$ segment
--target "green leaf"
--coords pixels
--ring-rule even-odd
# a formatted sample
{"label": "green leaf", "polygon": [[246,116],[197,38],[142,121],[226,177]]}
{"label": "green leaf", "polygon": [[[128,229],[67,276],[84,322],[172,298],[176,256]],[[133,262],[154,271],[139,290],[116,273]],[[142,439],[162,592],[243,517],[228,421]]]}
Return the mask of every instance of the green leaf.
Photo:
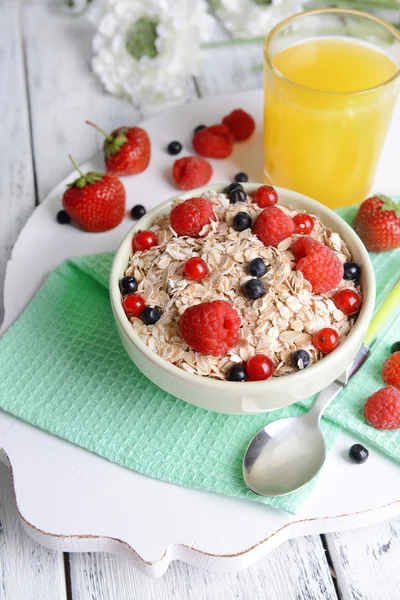
{"label": "green leaf", "polygon": [[154,21],[146,17],[141,17],[130,26],[126,34],[126,50],[131,56],[137,60],[144,56],[151,58],[155,58],[158,53],[155,43],[157,38],[157,22]]}
{"label": "green leaf", "polygon": [[76,187],[81,188],[83,188],[86,184],[86,177],[84,176],[82,177],[80,177],[76,182]]}
{"label": "green leaf", "polygon": [[124,133],[128,129],[123,129],[118,134],[111,142],[106,140],[104,144],[104,151],[107,158],[108,158],[112,155],[116,154],[120,149],[128,140],[128,139]]}
{"label": "green leaf", "polygon": [[394,200],[389,197],[382,194],[377,194],[376,197],[382,200],[384,203],[381,208],[382,211],[393,211],[398,219],[399,217],[400,219],[400,204],[396,203]]}

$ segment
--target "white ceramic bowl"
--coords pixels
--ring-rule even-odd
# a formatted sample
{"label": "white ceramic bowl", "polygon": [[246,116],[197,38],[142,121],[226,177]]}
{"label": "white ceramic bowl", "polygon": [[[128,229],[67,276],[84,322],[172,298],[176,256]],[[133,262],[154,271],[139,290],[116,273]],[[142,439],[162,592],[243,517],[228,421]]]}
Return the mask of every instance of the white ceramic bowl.
{"label": "white ceramic bowl", "polygon": [[[321,390],[337,378],[349,365],[357,353],[364,339],[373,311],[375,299],[375,280],[373,268],[368,254],[362,242],[349,225],[332,211],[318,202],[300,194],[281,188],[277,188],[280,204],[302,209],[319,217],[324,224],[340,234],[347,243],[355,262],[362,266],[361,284],[364,298],[362,308],[356,323],[351,332],[337,349],[309,368],[289,375],[258,382],[246,382],[242,383],[223,381],[191,374],[169,363],[148,348],[134,331],[122,308],[119,286],[119,281],[127,267],[131,251],[131,243],[134,233],[141,229],[148,229],[158,216],[171,212],[171,206],[176,198],[185,199],[200,195],[211,188],[219,193],[226,189],[227,183],[207,186],[181,194],[159,205],[142,217],[124,238],[117,252],[111,269],[110,284],[111,303],[117,326],[122,342],[130,358],[147,377],[161,388],[180,399],[205,409],[226,413],[249,414],[269,411],[289,405]],[[251,193],[261,184],[248,183],[243,185],[247,193]]]}

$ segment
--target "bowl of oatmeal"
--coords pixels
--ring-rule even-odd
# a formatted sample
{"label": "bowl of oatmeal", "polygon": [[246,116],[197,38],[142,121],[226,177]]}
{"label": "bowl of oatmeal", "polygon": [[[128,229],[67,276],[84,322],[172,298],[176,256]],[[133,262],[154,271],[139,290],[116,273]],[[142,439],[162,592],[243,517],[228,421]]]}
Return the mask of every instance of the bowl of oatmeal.
{"label": "bowl of oatmeal", "polygon": [[157,206],[140,219],[123,240],[115,256],[110,275],[110,294],[112,307],[121,341],[131,359],[148,378],[165,391],[180,399],[205,409],[226,413],[247,414],[269,411],[291,404],[319,391],[337,378],[353,360],[362,343],[373,312],[375,297],[375,280],[372,264],[364,245],[349,225],[334,212],[314,200],[289,190],[275,188],[278,199],[258,192],[261,184],[247,183],[238,188],[230,184],[211,185],[181,194]]}

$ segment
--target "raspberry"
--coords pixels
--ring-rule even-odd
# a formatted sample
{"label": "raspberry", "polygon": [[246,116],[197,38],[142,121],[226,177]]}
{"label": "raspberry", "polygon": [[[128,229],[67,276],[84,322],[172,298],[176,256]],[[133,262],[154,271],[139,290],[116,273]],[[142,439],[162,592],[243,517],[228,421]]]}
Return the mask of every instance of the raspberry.
{"label": "raspberry", "polygon": [[251,136],[254,131],[255,127],[255,123],[253,118],[247,113],[241,109],[236,109],[228,115],[223,118],[223,124],[228,126],[233,136],[236,141],[242,141],[247,139]]}
{"label": "raspberry", "polygon": [[369,424],[378,429],[392,430],[400,428],[400,392],[394,387],[390,385],[379,390],[369,397],[364,406],[364,414],[365,418]]}
{"label": "raspberry", "polygon": [[219,356],[224,354],[237,343],[241,321],[240,317],[236,311],[229,302],[221,300],[216,300],[195,305],[187,308],[180,318],[180,330],[183,338],[188,345],[196,351],[206,355]]}
{"label": "raspberry", "polygon": [[213,171],[209,162],[204,159],[197,157],[183,157],[183,158],[176,160],[173,166],[172,172],[173,178],[181,190],[188,190],[205,185],[208,183],[212,176]]}
{"label": "raspberry", "polygon": [[295,260],[297,269],[301,271],[305,279],[311,283],[313,292],[318,293],[324,293],[329,292],[335,289],[343,277],[343,265],[331,249],[325,246],[320,242],[310,237],[300,237],[294,243],[291,249]]}
{"label": "raspberry", "polygon": [[173,209],[170,214],[170,224],[174,231],[179,235],[184,236],[199,237],[200,232],[205,225],[209,224],[211,220],[216,220],[216,218],[213,210],[213,206],[211,202],[203,198],[194,197],[176,206]]}
{"label": "raspberry", "polygon": [[202,129],[196,132],[192,140],[193,147],[197,153],[203,156],[211,158],[226,158],[232,153],[233,147],[233,137],[229,129],[226,125],[214,125]]}
{"label": "raspberry", "polygon": [[385,384],[393,386],[400,389],[400,351],[397,351],[389,356],[386,360],[383,365],[382,372],[382,378]]}
{"label": "raspberry", "polygon": [[253,227],[253,231],[264,244],[268,246],[277,246],[282,241],[292,235],[294,231],[294,224],[292,218],[288,217],[280,208],[273,206],[262,211],[257,218]]}

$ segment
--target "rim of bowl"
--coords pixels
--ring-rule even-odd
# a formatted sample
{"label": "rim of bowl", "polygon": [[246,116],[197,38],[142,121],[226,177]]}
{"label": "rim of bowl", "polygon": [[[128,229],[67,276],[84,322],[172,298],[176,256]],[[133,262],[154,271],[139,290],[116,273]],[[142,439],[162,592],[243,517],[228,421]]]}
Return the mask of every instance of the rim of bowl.
{"label": "rim of bowl", "polygon": [[[187,199],[200,195],[209,190],[213,190],[221,194],[231,182],[207,185],[177,195],[159,204],[143,216],[129,231],[124,237],[115,255],[110,272],[110,296],[114,314],[128,339],[134,345],[149,359],[157,366],[173,375],[193,384],[215,389],[221,386],[227,391],[239,392],[244,395],[260,391],[268,386],[270,393],[274,388],[281,391],[286,385],[301,382],[311,375],[317,375],[317,369],[322,370],[328,369],[336,361],[339,352],[344,355],[348,347],[350,338],[354,331],[363,327],[367,328],[372,316],[375,302],[375,277],[373,267],[368,253],[362,241],[351,227],[338,215],[333,211],[319,202],[297,192],[274,186],[278,193],[290,196],[297,202],[304,200],[307,212],[322,213],[322,221],[324,215],[333,220],[340,231],[340,235],[346,242],[350,240],[357,248],[363,263],[364,282],[367,288],[367,295],[363,290],[363,304],[356,322],[352,330],[335,350],[308,368],[291,374],[260,381],[233,382],[211,378],[190,373],[170,363],[151,350],[146,345],[135,332],[122,307],[119,281],[127,266],[131,250],[131,242],[133,234],[144,227],[149,227],[157,217],[167,213],[170,205],[177,199]],[[251,182],[242,184],[246,192],[250,193],[264,184]],[[284,205],[291,203],[289,199]]]}

